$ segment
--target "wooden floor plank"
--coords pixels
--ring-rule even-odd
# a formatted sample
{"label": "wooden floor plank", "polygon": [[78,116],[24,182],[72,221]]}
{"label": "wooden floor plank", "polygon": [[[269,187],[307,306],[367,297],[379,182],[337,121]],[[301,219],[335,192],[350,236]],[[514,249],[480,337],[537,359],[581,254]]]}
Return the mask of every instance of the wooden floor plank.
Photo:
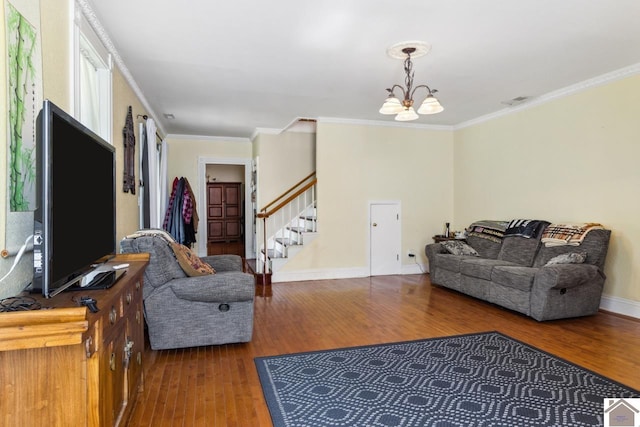
{"label": "wooden floor plank", "polygon": [[153,351],[148,348],[145,360],[145,390],[139,394],[129,425],[133,427],[146,426],[233,426],[270,427],[271,423],[254,364],[254,357],[410,340],[496,330],[639,390],[640,377],[637,373],[640,350],[640,320],[602,312],[590,317],[541,322],[450,290],[431,285],[427,275],[406,275],[336,280],[326,280],[272,284],[272,297],[256,297],[254,333],[251,343],[203,347],[192,349]]}

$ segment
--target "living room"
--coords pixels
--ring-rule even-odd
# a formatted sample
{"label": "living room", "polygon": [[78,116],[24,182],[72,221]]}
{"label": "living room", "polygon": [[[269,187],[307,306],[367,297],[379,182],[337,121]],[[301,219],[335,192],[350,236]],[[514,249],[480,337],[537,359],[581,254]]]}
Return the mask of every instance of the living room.
{"label": "living room", "polygon": [[[367,278],[370,270],[368,205],[372,200],[396,200],[402,205],[402,272],[411,276],[429,268],[423,249],[448,221],[454,230],[461,230],[476,220],[487,219],[539,218],[554,222],[600,222],[612,231],[605,268],[606,278],[601,309],[640,320],[640,229],[636,224],[640,211],[637,190],[640,186],[640,168],[636,167],[640,153],[640,63],[587,81],[576,81],[561,90],[541,96],[535,103],[452,126],[400,126],[393,123],[318,117],[314,141],[307,134],[274,134],[264,130],[249,138],[172,134],[165,135],[170,155],[168,162],[168,177],[183,176],[199,187],[198,158],[253,160],[280,157],[281,144],[301,139],[314,154],[312,163],[308,152],[299,155],[304,167],[289,180],[290,184],[315,169],[318,179],[318,211],[322,221],[318,239],[285,266],[280,276],[293,280]],[[71,78],[71,7],[67,0],[40,1],[44,96],[69,112],[73,106]],[[113,68],[113,143],[116,149],[116,177],[123,176],[121,133],[128,106],[132,106],[134,117],[148,113],[145,100],[118,66]],[[116,231],[118,240],[138,229],[138,197],[118,190]],[[0,200],[0,238],[11,247],[19,246],[31,232],[32,221],[17,222],[7,216],[7,200]],[[0,298],[16,295],[29,283],[32,272],[32,255],[26,255],[9,280],[0,284]],[[261,163],[259,183],[280,182],[281,169]],[[281,188],[262,188],[263,202],[287,188],[285,183]],[[7,134],[7,106],[0,106],[0,128]],[[0,274],[9,271],[13,259],[1,259]],[[6,63],[2,64],[0,78],[6,81]],[[0,185],[7,189],[7,175],[0,177]],[[8,152],[5,138],[0,144]],[[415,251],[415,260],[406,254]],[[1,169],[7,170],[5,157]]]}
{"label": "living room", "polygon": [[[406,256],[408,250],[415,251],[419,264],[427,265],[423,249],[448,221],[458,231],[478,219],[538,218],[552,221],[600,222],[613,231],[606,267],[607,279],[603,304],[613,311],[639,317],[640,288],[637,283],[640,254],[634,222],[640,203],[632,195],[640,179],[640,174],[632,164],[638,153],[636,127],[638,70],[636,66],[587,82],[580,82],[531,107],[465,124],[436,130],[324,118],[318,119],[315,143],[315,166],[318,177],[319,210],[322,217],[322,233],[309,249],[291,261],[283,271],[298,271],[302,277],[319,273],[326,278],[368,276],[368,200],[399,200],[402,206],[402,264],[405,272],[417,272],[414,260]],[[166,136],[170,152],[179,152],[181,144],[188,143],[188,150],[169,157],[168,176],[184,176],[196,184],[198,156],[240,158],[265,157],[278,151],[278,136],[257,134],[255,154],[250,139],[207,137]],[[59,29],[70,26],[66,1],[41,4],[43,59],[45,97],[67,109],[71,106],[69,76],[69,35]],[[113,134],[117,136],[130,104],[134,115],[147,113],[142,103],[116,66],[113,75]],[[119,192],[117,199],[117,236],[121,238],[137,229],[137,197]],[[28,229],[15,231],[4,220],[2,232],[17,244],[30,234]],[[2,295],[7,296],[22,288],[22,282],[15,289],[3,290]],[[263,190],[269,194],[278,194],[287,188],[283,188]],[[273,171],[262,165],[264,174],[276,175],[282,172]],[[122,163],[117,162],[117,177],[122,174]],[[290,177],[291,184],[307,171],[301,170],[299,176]],[[335,241],[350,242],[336,246]],[[526,152],[528,161],[521,160]]]}

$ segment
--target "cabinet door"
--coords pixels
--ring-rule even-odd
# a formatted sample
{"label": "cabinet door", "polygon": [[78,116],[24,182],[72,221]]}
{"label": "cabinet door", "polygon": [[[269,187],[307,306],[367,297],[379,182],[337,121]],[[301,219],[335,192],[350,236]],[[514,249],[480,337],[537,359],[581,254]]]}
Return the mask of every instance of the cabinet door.
{"label": "cabinet door", "polygon": [[219,219],[223,218],[223,188],[221,184],[208,184],[208,196],[207,200],[208,214],[208,218],[215,219]]}
{"label": "cabinet door", "polygon": [[125,379],[123,361],[123,356],[125,345],[125,334],[119,334],[111,340],[105,342],[100,359],[100,369],[101,373],[100,378],[102,395],[100,399],[102,416],[101,425],[108,426],[113,426],[118,422],[125,408],[126,403],[125,388]]}
{"label": "cabinet door", "polygon": [[127,373],[128,395],[133,396],[138,391],[138,387],[142,387],[142,367],[144,351],[144,324],[142,304],[142,281],[138,280],[133,287],[130,288],[125,296],[126,322],[126,333],[128,341],[131,345],[128,356],[128,364]]}
{"label": "cabinet door", "polygon": [[209,183],[207,186],[207,240],[210,242],[218,242],[238,240],[242,238],[242,202],[241,183]]}

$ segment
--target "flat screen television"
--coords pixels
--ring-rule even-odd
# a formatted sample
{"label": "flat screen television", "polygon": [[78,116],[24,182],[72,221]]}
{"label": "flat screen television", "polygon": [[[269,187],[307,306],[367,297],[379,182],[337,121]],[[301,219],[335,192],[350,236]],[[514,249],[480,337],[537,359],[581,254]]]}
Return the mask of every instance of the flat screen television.
{"label": "flat screen television", "polygon": [[36,189],[37,205],[34,215],[34,273],[32,291],[41,292],[46,297],[51,297],[75,285],[88,285],[81,280],[94,275],[100,265],[116,254],[115,152],[114,147],[50,101],[45,100],[37,122],[36,147]]}

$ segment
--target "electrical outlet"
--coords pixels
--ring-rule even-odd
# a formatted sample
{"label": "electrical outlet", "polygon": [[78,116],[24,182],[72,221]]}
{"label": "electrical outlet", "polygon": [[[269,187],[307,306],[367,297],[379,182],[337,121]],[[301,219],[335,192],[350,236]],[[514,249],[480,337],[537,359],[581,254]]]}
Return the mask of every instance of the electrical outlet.
{"label": "electrical outlet", "polygon": [[415,257],[415,254],[413,250],[408,250],[408,257]]}

